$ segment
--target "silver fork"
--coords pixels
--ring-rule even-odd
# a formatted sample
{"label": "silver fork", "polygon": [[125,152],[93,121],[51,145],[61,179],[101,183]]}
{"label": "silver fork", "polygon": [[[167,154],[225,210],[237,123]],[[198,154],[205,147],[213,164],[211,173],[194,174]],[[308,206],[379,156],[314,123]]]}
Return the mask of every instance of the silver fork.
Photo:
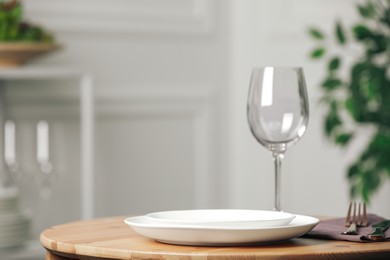
{"label": "silver fork", "polygon": [[[359,227],[364,227],[368,226],[368,221],[366,209],[366,204],[364,203],[359,203],[358,212],[358,223],[357,223]],[[362,215],[361,212],[361,205],[362,207]]]}
{"label": "silver fork", "polygon": [[[358,211],[356,216],[356,202],[351,202],[349,206],[346,218],[345,225],[345,226],[349,227],[346,231],[341,233],[341,234],[346,235],[358,235],[358,227],[368,226],[368,223],[366,209],[366,204],[364,203],[359,203],[358,206]],[[352,217],[351,214],[351,210],[352,212]]]}

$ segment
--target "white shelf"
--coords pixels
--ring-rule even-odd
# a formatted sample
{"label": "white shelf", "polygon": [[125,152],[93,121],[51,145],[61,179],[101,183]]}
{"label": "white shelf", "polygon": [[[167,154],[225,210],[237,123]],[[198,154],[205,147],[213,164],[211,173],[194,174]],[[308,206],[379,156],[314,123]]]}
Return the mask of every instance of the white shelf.
{"label": "white shelf", "polygon": [[[23,67],[19,68],[0,68],[0,81],[21,80],[52,80],[69,79],[74,78],[79,80],[80,96],[81,139],[81,174],[80,178],[81,184],[81,214],[83,219],[91,219],[94,215],[94,176],[93,172],[94,158],[94,109],[93,86],[93,80],[91,75],[79,69],[51,67],[52,68],[40,67]],[[3,116],[0,112],[0,117]],[[0,83],[0,89],[2,86]]]}
{"label": "white shelf", "polygon": [[43,68],[35,67],[24,67],[20,68],[0,68],[0,80],[15,80],[34,79],[38,80],[51,79],[61,79],[77,77],[81,77],[87,73],[82,71],[82,70],[70,68],[51,68],[41,67]]}

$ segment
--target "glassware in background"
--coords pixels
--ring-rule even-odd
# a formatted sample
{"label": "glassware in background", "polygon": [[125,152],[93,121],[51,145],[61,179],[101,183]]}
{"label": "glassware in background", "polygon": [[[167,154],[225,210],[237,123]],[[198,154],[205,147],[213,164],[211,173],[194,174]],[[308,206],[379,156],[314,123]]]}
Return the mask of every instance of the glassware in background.
{"label": "glassware in background", "polygon": [[3,152],[1,160],[0,185],[0,189],[4,190],[8,188],[12,188],[15,186],[15,182],[19,177],[19,165],[16,159],[16,142],[15,123],[10,120],[6,120],[3,126],[3,132],[1,132],[3,135],[3,141],[2,152]]}
{"label": "glassware in background", "polygon": [[36,178],[36,182],[40,187],[40,193],[43,199],[47,199],[51,197],[52,189],[52,183],[55,177],[54,172],[54,168],[50,156],[50,134],[49,125],[47,121],[42,120],[37,123],[36,132],[36,158],[38,165],[39,173]]}
{"label": "glassware in background", "polygon": [[15,124],[12,120],[8,120],[5,122],[4,129],[4,159],[7,170],[8,170],[13,178],[16,179],[20,178],[19,165],[17,161],[16,152],[16,137]]}
{"label": "glassware in background", "polygon": [[[58,163],[59,158],[53,158],[63,156],[58,150],[64,148],[57,139],[62,135],[61,126],[54,132],[60,132],[55,136],[48,121],[44,120],[39,121],[34,127],[34,129],[30,129],[26,128],[19,138],[17,138],[15,122],[11,120],[5,120],[3,131],[4,136],[3,155],[0,176],[0,188],[4,189],[8,187],[15,187],[29,180],[33,181],[38,187],[41,198],[48,199],[51,197],[53,183],[57,176],[58,171],[64,163]],[[17,141],[21,138],[22,140],[23,149],[19,149],[20,154],[18,155],[18,145]],[[31,130],[35,133],[35,150],[34,148],[34,141],[30,143],[30,139],[34,140],[34,136],[30,135]],[[54,168],[53,160],[61,166]],[[52,145],[56,146],[53,152]],[[22,166],[19,161],[24,161]],[[33,150],[29,150],[30,146]]]}
{"label": "glassware in background", "polygon": [[306,85],[304,77],[303,69],[298,67],[258,67],[253,69],[250,84],[247,106],[247,113],[249,125],[252,133],[259,143],[271,151],[274,159],[275,169],[275,185],[274,210],[282,211],[280,200],[280,184],[281,166],[282,160],[287,149],[298,141],[304,135],[308,123],[309,111]]}

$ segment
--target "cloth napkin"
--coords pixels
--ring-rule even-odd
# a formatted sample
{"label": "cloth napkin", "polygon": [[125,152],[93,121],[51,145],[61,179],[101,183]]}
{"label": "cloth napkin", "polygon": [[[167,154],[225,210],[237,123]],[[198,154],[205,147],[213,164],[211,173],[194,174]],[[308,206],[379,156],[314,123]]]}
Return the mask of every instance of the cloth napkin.
{"label": "cloth napkin", "polygon": [[[358,229],[359,235],[342,235],[340,234],[348,228],[345,225],[345,218],[339,218],[320,221],[320,222],[316,227],[302,237],[324,239],[337,240],[341,240],[357,242],[371,242],[373,241],[362,240],[361,236],[369,233],[373,230],[372,225],[376,224],[386,219],[374,214],[367,214],[369,226],[365,227],[359,227]],[[390,227],[385,231],[386,241],[390,241]]]}

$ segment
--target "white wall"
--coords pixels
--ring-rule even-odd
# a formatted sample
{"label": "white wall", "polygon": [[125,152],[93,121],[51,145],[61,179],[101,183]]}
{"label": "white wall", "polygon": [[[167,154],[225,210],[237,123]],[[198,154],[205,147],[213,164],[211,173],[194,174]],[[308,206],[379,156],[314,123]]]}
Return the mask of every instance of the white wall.
{"label": "white wall", "polygon": [[[310,102],[311,115],[308,130],[303,139],[287,152],[283,166],[282,205],[285,210],[303,214],[343,216],[348,202],[348,188],[345,175],[347,152],[339,150],[324,140],[321,126],[324,110],[316,103],[321,94],[317,85],[324,73],[324,67],[309,60],[307,56],[313,45],[305,34],[307,26],[315,24],[330,29],[337,14],[348,20],[354,20],[353,7],[350,1],[268,0],[227,1],[205,0],[91,1],[35,0],[26,2],[27,16],[53,30],[63,45],[63,50],[36,61],[28,66],[72,66],[87,70],[94,76],[96,109],[96,211],[95,216],[136,214],[165,209],[219,207],[271,209],[273,197],[273,165],[270,153],[260,146],[251,135],[246,120],[246,96],[252,67],[269,64],[303,66],[305,70]],[[79,196],[82,189],[79,185],[78,138],[77,89],[74,82],[59,83],[54,82],[12,83],[7,90],[11,114],[21,128],[19,150],[24,151],[23,161],[31,161],[32,152],[28,152],[34,144],[30,139],[36,121],[44,117],[60,130],[57,139],[62,152],[62,172],[55,181],[52,199],[41,202],[32,181],[25,179],[22,183],[25,198],[24,206],[31,208],[36,216],[36,233],[46,226],[79,218]],[[390,217],[390,209],[384,201],[390,194],[389,181],[374,200],[370,210]],[[67,200],[72,202],[71,207],[63,206]]]}

